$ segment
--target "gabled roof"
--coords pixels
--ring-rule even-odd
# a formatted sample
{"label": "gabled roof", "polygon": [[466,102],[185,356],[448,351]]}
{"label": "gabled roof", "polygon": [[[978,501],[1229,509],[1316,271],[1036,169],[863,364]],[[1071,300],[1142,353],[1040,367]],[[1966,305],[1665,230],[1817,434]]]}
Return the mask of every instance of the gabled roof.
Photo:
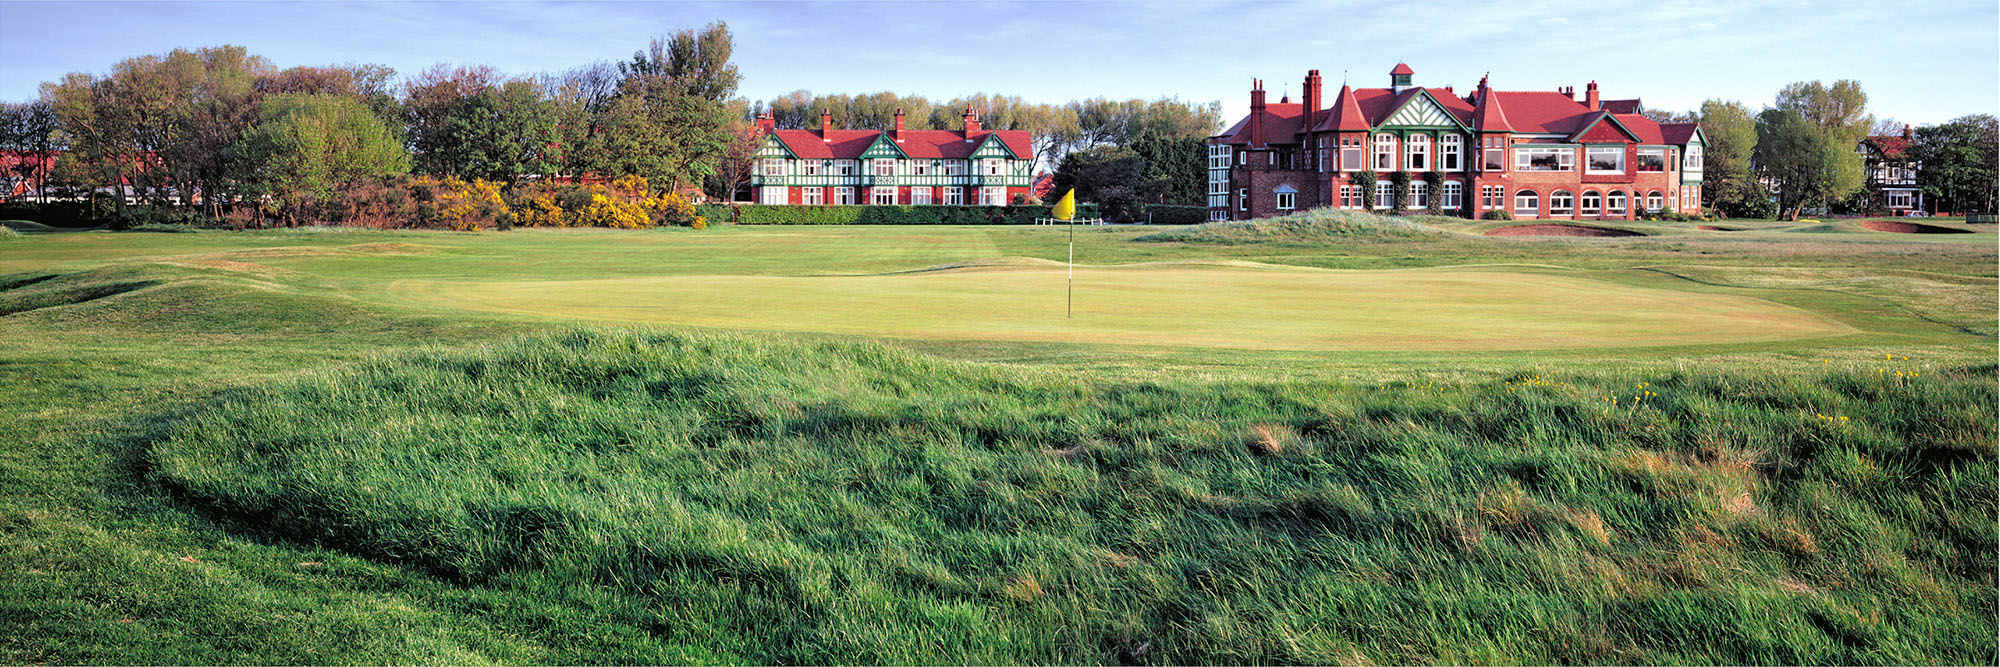
{"label": "gabled roof", "polygon": [[[1303,128],[1304,105],[1296,103],[1267,103],[1264,124],[1264,137],[1267,143],[1296,143],[1298,139],[1297,135]],[[1248,145],[1250,134],[1248,130],[1251,116],[1247,116],[1217,136],[1222,139],[1223,143]]]}
{"label": "gabled roof", "polygon": [[1908,139],[1893,135],[1876,135],[1864,138],[1862,144],[1872,149],[1875,154],[1885,159],[1896,160],[1903,159],[1906,155],[1911,143]]}
{"label": "gabled roof", "polygon": [[1353,89],[1343,86],[1332,112],[1314,127],[1312,131],[1355,131],[1369,129],[1380,125],[1412,100],[1422,97],[1428,98],[1449,113],[1458,124],[1469,127],[1473,117],[1472,106],[1445,89],[1409,88],[1400,93],[1384,88]]}
{"label": "gabled roof", "polygon": [[1698,123],[1664,123],[1659,125],[1662,133],[1662,143],[1678,145],[1684,145],[1690,143],[1697,138],[1701,138],[1705,144],[1705,137],[1702,133]]}
{"label": "gabled roof", "polygon": [[[1602,110],[1587,114],[1575,131],[1566,139],[1573,143],[1581,143],[1588,140],[1594,143],[1607,143],[1611,139],[1636,142],[1640,141],[1639,137],[1613,114]],[[1614,131],[1607,132],[1597,128],[1601,125]]]}
{"label": "gabled roof", "polygon": [[905,130],[900,133],[900,141],[890,141],[881,130],[830,130],[823,136],[819,131],[780,129],[772,133],[798,158],[858,159],[879,140],[891,144],[909,158],[932,158],[963,159],[969,157],[977,147],[990,139],[1002,143],[1016,158],[1027,159],[1033,155],[1030,133],[1024,130],[1009,130],[964,132],[951,130]]}

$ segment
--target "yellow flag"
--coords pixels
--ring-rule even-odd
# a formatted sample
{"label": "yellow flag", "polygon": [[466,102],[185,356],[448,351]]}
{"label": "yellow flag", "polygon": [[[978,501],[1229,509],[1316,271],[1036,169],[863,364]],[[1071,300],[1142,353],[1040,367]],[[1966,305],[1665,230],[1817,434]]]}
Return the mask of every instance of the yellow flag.
{"label": "yellow flag", "polygon": [[1065,220],[1072,220],[1075,212],[1074,189],[1070,189],[1053,207],[1052,214],[1056,219]]}

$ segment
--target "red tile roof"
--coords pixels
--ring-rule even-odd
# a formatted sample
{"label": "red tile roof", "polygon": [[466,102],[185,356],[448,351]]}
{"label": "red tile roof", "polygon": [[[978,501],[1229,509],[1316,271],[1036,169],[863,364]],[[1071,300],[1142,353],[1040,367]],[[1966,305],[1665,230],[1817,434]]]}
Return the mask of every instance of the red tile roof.
{"label": "red tile roof", "polygon": [[[1273,103],[1266,105],[1266,113],[1264,121],[1264,136],[1267,143],[1295,143],[1299,140],[1297,136],[1303,128],[1304,105],[1295,103]],[[1246,117],[1217,136],[1226,138],[1224,143],[1248,145],[1250,115]]]}
{"label": "red tile roof", "polygon": [[1894,135],[1877,135],[1867,137],[1863,140],[1882,158],[1894,160],[1903,158],[1910,147],[1910,140]]}
{"label": "red tile roof", "polygon": [[1390,73],[1393,75],[1412,75],[1414,72],[1407,64],[1400,62]]}
{"label": "red tile roof", "polygon": [[1662,134],[1661,143],[1679,145],[1686,144],[1695,136],[1699,129],[1699,123],[1664,123],[1659,124]]}
{"label": "red tile roof", "polygon": [[1641,99],[1635,98],[1624,100],[1606,100],[1602,101],[1601,105],[1603,109],[1615,114],[1638,114],[1643,109]]}
{"label": "red tile roof", "polygon": [[[1029,160],[1033,156],[1030,132],[1023,130],[981,130],[968,133],[950,130],[903,130],[897,145],[908,157],[963,159],[968,157],[991,136],[995,137],[1018,157]],[[879,130],[830,130],[823,137],[820,131],[779,129],[773,133],[800,158],[857,159],[885,133]]]}

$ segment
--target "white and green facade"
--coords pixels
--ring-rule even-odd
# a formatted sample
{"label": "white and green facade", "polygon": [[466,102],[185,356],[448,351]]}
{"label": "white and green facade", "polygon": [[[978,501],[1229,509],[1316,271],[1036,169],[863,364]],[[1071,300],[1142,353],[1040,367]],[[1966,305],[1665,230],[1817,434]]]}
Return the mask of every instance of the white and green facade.
{"label": "white and green facade", "polygon": [[829,114],[823,114],[820,131],[775,128],[769,116],[758,119],[761,137],[751,180],[754,202],[770,205],[1006,205],[1031,196],[1033,158],[1030,134],[1022,130],[982,130],[976,115],[968,110],[963,130],[906,130],[900,112],[891,130],[836,130]]}

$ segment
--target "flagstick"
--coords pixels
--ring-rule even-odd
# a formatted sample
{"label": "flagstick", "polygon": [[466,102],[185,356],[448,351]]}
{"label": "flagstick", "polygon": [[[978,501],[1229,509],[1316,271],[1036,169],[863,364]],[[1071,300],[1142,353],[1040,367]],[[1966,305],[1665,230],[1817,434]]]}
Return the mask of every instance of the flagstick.
{"label": "flagstick", "polygon": [[1067,225],[1068,229],[1068,282],[1066,288],[1066,319],[1073,318],[1073,294],[1074,272],[1074,220]]}

